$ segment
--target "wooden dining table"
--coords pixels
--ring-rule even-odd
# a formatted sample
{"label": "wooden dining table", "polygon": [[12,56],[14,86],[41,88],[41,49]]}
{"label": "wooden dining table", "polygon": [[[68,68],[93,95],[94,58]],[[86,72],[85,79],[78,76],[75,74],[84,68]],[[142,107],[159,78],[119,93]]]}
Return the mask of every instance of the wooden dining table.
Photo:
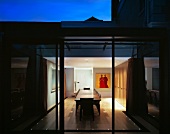
{"label": "wooden dining table", "polygon": [[94,90],[85,90],[81,89],[77,95],[75,99],[76,103],[76,114],[77,112],[78,106],[81,105],[80,98],[93,98],[93,102],[95,106],[96,104],[99,113],[100,115],[100,103],[101,99],[98,93]]}

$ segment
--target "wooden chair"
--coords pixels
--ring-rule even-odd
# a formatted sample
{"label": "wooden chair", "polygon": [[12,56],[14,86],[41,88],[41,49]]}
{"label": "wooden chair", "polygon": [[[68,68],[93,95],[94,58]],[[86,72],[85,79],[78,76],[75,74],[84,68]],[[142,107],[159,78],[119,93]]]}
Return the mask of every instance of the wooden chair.
{"label": "wooden chair", "polygon": [[[76,101],[76,110],[75,114],[77,114],[77,110],[80,104],[80,101]],[[77,96],[80,90],[80,88],[75,95],[75,98]]]}
{"label": "wooden chair", "polygon": [[[100,101],[95,100],[94,102],[93,100],[93,106],[94,104],[97,108],[100,116]],[[100,100],[101,98],[101,94],[98,93]]]}
{"label": "wooden chair", "polygon": [[75,93],[75,97],[76,97],[80,90],[80,89]]}
{"label": "wooden chair", "polygon": [[97,90],[95,88],[94,91],[95,92],[97,93]]}
{"label": "wooden chair", "polygon": [[80,107],[80,122],[82,118],[82,112],[83,114],[83,115],[92,116],[94,122],[94,115],[93,102],[93,98],[80,98],[80,104],[81,102]]}

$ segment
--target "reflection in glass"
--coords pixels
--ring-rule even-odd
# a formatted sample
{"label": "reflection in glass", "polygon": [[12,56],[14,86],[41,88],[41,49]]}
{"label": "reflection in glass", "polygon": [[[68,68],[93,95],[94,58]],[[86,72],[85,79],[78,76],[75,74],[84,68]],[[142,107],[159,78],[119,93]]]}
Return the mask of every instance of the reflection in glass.
{"label": "reflection in glass", "polygon": [[159,74],[159,43],[155,42],[151,42],[149,46],[147,46],[147,51],[145,52],[146,54],[144,55],[145,69],[145,74],[146,86],[147,92],[148,110],[148,114],[151,119],[153,123],[157,127],[159,127],[159,101],[160,103],[159,94],[160,89],[159,82],[160,81]]}
{"label": "reflection in glass", "polygon": [[25,91],[26,75],[28,60],[28,58],[26,57],[14,57],[12,58],[11,59],[11,118],[12,124],[18,123],[16,122],[22,118],[23,118],[23,108],[25,96]]}
{"label": "reflection in glass", "polygon": [[[140,123],[134,118],[134,115],[141,117],[146,120],[147,120],[156,127],[159,128],[159,43],[155,42],[123,42],[119,42],[119,46],[115,41],[115,77],[114,89],[115,95],[115,129],[118,130],[136,130],[134,131],[146,130],[146,128],[139,124],[134,123],[136,122]],[[120,117],[125,120],[122,122],[119,121]],[[120,104],[124,109],[119,110]]]}
{"label": "reflection in glass", "polygon": [[56,71],[54,71],[56,67],[54,58],[56,53],[55,45],[21,45],[17,44],[12,46],[11,69],[11,126],[11,130],[18,131],[29,130],[27,131],[34,130],[56,130],[56,108],[55,110],[56,104],[56,81],[54,76]]}

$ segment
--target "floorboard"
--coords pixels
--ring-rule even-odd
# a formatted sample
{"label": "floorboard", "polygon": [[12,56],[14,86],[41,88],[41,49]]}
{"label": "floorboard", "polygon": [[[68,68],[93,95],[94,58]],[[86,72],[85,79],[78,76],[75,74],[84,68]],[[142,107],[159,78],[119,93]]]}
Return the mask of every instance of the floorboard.
{"label": "floorboard", "polygon": [[[95,117],[94,115],[94,120],[93,122],[92,118],[86,117],[84,116],[80,122],[79,117],[79,112],[80,108],[78,108],[78,111],[76,115],[75,112],[75,107],[76,103],[74,100],[75,98],[73,97],[71,98],[66,98],[64,101],[64,124],[65,130],[113,130],[112,125],[112,103],[111,98],[102,98],[100,104],[101,108],[100,113],[101,111],[100,115],[99,115],[96,107],[94,105],[94,111]],[[115,115],[114,126],[114,130],[120,131],[119,134],[122,133],[120,132],[126,130],[130,131],[128,132],[129,134],[131,130],[136,132],[141,130],[141,128],[136,124],[127,116],[121,111],[125,111],[125,108],[122,106],[116,101],[115,102]],[[56,130],[56,125],[55,121],[56,117],[55,112],[56,114],[56,108],[54,108],[49,114],[39,121],[36,125],[31,128],[33,130]],[[102,134],[106,133],[107,134],[112,134],[108,132],[103,132]],[[70,132],[66,132],[64,133],[73,134]],[[149,133],[147,132],[139,132],[142,133]],[[158,132],[156,129],[154,132]]]}

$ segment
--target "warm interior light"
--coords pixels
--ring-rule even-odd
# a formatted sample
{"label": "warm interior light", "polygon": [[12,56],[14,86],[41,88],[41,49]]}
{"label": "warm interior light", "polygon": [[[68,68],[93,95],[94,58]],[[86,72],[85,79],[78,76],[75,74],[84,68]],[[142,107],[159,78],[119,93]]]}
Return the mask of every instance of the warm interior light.
{"label": "warm interior light", "polygon": [[124,111],[126,110],[125,107],[123,107],[116,99],[115,101],[115,110],[119,110]]}
{"label": "warm interior light", "polygon": [[[121,105],[116,99],[115,101],[115,106],[114,104],[115,108],[113,109],[117,110],[124,111],[127,109]],[[108,98],[104,100],[109,104],[109,108],[112,109],[112,98]]]}

